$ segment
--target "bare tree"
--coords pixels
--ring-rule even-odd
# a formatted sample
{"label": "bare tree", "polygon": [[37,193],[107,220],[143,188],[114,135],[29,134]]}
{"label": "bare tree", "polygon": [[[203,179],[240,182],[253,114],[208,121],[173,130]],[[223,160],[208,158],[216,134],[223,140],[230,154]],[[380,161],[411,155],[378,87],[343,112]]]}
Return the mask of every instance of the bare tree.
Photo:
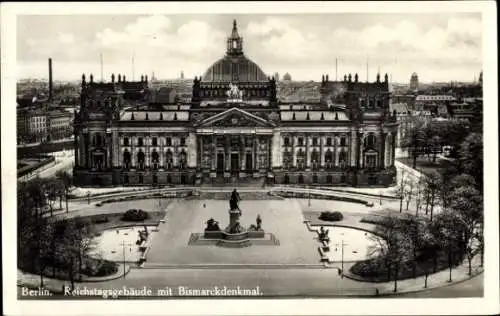
{"label": "bare tree", "polygon": [[442,178],[440,174],[435,171],[431,173],[424,179],[426,179],[425,183],[426,183],[425,187],[427,195],[427,205],[430,206],[430,219],[432,222],[434,208],[436,204],[442,184]]}
{"label": "bare tree", "polygon": [[403,203],[405,195],[406,179],[406,171],[403,169],[402,168],[398,187],[396,192],[400,200],[400,212],[402,212],[403,207]]}
{"label": "bare tree", "polygon": [[410,202],[411,202],[413,195],[414,182],[413,181],[411,178],[408,178],[406,182],[405,192],[406,206],[406,211],[408,211]]}
{"label": "bare tree", "polygon": [[479,232],[479,228],[483,220],[483,201],[482,196],[478,190],[472,187],[468,186],[458,188],[453,191],[450,207],[462,223],[463,233],[462,237],[463,239],[461,244],[465,249],[461,250],[465,252],[468,262],[468,274],[472,275],[472,269],[471,262],[474,255],[481,248],[476,246],[477,241],[481,242],[477,237],[477,233]]}

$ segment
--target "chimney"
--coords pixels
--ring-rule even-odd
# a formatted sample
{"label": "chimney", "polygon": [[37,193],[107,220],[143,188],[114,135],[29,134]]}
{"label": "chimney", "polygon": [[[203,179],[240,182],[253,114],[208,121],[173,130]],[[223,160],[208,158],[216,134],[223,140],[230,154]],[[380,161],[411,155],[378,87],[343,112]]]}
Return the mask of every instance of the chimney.
{"label": "chimney", "polygon": [[48,59],[49,73],[49,100],[52,100],[52,92],[53,84],[52,79],[52,59],[50,58]]}

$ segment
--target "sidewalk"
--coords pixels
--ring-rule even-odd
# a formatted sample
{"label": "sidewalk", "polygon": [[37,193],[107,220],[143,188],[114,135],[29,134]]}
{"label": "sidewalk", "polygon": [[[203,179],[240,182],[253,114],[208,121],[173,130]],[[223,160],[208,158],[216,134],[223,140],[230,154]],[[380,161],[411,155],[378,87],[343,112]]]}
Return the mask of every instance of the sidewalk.
{"label": "sidewalk", "polygon": [[[36,289],[40,287],[40,275],[36,275],[31,273],[27,273],[19,269],[17,271],[17,287],[26,287],[32,289],[32,288]],[[76,287],[79,283],[98,282],[103,282],[112,280],[122,278],[124,274],[124,265],[117,262],[118,266],[117,272],[111,275],[103,277],[82,277],[82,281],[74,281]],[[61,293],[63,286],[71,286],[71,282],[68,280],[63,280],[50,278],[43,276],[43,288],[48,290],[54,293]],[[129,273],[131,269],[130,265],[125,265],[125,276]]]}
{"label": "sidewalk", "polygon": [[456,284],[470,279],[481,274],[483,271],[483,267],[480,267],[480,256],[478,253],[472,260],[472,275],[468,275],[468,264],[467,260],[458,266],[452,269],[452,282],[449,282],[449,269],[442,270],[434,274],[429,274],[427,282],[427,288],[424,288],[425,282],[425,276],[421,276],[414,279],[399,280],[397,283],[398,292],[394,293],[394,281],[386,282],[378,282],[360,281],[360,278],[349,273],[350,265],[344,270],[347,272],[344,276],[352,280],[364,283],[367,285],[378,287],[379,295],[383,296],[424,291],[435,289],[453,284]]}

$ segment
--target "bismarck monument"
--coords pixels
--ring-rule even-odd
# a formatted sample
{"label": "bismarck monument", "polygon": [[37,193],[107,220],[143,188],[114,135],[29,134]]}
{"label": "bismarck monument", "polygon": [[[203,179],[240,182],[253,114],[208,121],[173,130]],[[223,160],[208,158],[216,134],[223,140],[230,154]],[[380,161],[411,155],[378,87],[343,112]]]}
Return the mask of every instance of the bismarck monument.
{"label": "bismarck monument", "polygon": [[203,239],[216,241],[216,245],[220,246],[235,247],[246,247],[252,245],[252,240],[260,239],[264,239],[266,234],[265,233],[261,226],[262,222],[260,215],[257,216],[256,225],[252,225],[247,229],[240,224],[240,217],[242,216],[242,212],[239,206],[239,202],[241,199],[236,189],[234,189],[229,200],[229,225],[223,230],[219,227],[219,223],[212,218],[211,218],[206,222],[207,226],[203,235]]}

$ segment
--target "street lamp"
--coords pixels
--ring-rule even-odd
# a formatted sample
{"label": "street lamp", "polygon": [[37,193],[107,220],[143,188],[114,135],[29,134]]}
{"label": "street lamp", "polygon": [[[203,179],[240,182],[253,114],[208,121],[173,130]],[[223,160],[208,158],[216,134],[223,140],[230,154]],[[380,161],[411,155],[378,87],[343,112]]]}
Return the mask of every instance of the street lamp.
{"label": "street lamp", "polygon": [[[342,280],[344,276],[344,246],[349,245],[343,242],[345,241],[342,238],[341,242],[340,247],[341,245],[341,276]],[[336,243],[336,247],[340,246],[338,245],[340,244]],[[337,249],[336,250],[337,252]]]}
{"label": "street lamp", "polygon": [[89,191],[87,191],[88,204],[90,204],[90,198],[91,192]]}
{"label": "street lamp", "polygon": [[132,244],[130,243],[126,244],[123,240],[121,244],[123,248],[123,278],[125,278],[126,272],[126,267],[125,262],[126,264],[125,255],[125,246],[132,246]]}

